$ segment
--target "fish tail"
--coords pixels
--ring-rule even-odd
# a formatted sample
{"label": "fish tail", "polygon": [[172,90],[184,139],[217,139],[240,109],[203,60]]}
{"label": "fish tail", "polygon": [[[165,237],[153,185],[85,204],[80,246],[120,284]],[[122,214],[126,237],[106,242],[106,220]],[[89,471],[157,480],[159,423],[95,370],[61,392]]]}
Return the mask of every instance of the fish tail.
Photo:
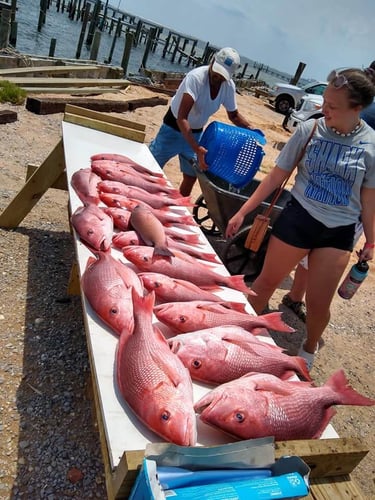
{"label": "fish tail", "polygon": [[264,318],[266,327],[272,330],[289,333],[293,333],[295,330],[285,323],[281,318],[282,313],[280,312],[276,312],[272,313],[268,313],[260,316],[262,318]]}
{"label": "fish tail", "polygon": [[337,404],[351,405],[366,406],[370,406],[375,405],[375,400],[369,398],[360,394],[354,389],[350,386],[348,381],[343,370],[341,369],[332,374],[327,381],[325,385],[331,388],[337,395],[338,399]]}
{"label": "fish tail", "polygon": [[175,199],[173,197],[174,204],[178,206],[194,207],[195,205],[196,204],[192,202],[189,195],[188,197],[182,197]]}

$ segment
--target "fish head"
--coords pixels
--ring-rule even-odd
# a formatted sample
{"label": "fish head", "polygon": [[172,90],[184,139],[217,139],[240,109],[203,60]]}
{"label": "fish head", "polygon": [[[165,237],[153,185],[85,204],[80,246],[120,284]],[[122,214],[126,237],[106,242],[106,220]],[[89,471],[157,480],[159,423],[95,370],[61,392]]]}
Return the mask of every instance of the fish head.
{"label": "fish head", "polygon": [[161,384],[158,388],[152,391],[152,397],[148,398],[147,404],[147,408],[143,414],[142,417],[154,432],[166,440],[173,443],[183,446],[195,446],[197,437],[196,422],[195,413],[191,402],[186,395],[167,386]]}
{"label": "fish head", "polygon": [[262,397],[259,398],[255,390],[253,395],[249,399],[249,393],[236,386],[235,384],[227,383],[216,388],[198,401],[194,406],[196,412],[200,414],[200,419],[205,423],[221,430],[233,436],[243,439],[248,439],[265,436],[263,426],[267,416],[267,411]]}
{"label": "fish head", "polygon": [[141,246],[125,246],[122,250],[123,254],[127,260],[136,265],[147,265],[152,264],[153,254],[154,249],[150,247],[145,246]]}
{"label": "fish head", "polygon": [[223,375],[226,371],[225,361],[228,353],[228,349],[224,342],[212,335],[204,335],[197,332],[193,332],[189,334],[182,334],[168,340],[171,349],[179,358],[187,369],[188,369],[192,379],[209,383],[212,381],[220,380]]}
{"label": "fish head", "polygon": [[[187,310],[188,306],[187,303],[180,302],[182,303],[167,303],[158,305],[154,307],[154,313],[158,320],[165,324],[169,327],[180,332],[189,332],[197,329],[193,327],[193,323]],[[196,319],[199,322],[200,311],[196,310],[196,315],[194,318],[194,324]]]}

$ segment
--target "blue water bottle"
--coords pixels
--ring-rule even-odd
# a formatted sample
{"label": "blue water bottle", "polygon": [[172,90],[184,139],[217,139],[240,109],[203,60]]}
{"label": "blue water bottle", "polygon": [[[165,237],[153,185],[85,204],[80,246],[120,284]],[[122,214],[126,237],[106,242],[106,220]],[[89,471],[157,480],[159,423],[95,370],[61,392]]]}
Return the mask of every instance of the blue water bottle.
{"label": "blue water bottle", "polygon": [[359,261],[352,266],[349,272],[338,289],[338,294],[344,299],[351,299],[357,290],[368,274],[369,266],[366,261]]}

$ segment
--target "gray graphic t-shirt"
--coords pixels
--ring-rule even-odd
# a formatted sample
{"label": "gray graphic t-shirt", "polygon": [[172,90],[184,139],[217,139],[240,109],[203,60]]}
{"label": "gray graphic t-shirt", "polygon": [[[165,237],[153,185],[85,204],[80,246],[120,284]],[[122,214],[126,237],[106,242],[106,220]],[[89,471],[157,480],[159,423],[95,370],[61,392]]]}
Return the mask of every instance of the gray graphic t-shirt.
{"label": "gray graphic t-shirt", "polygon": [[[294,186],[291,191],[293,195],[310,214],[328,227],[347,225],[357,222],[361,211],[360,191],[362,187],[375,188],[375,131],[362,120],[360,130],[348,137],[339,136],[326,126],[324,118],[320,118],[317,122],[317,127],[313,137],[307,146],[305,154],[298,166]],[[299,153],[308,139],[313,126],[314,119],[300,124],[287,144],[283,148],[276,161],[277,166],[284,170],[290,171],[294,165]]]}

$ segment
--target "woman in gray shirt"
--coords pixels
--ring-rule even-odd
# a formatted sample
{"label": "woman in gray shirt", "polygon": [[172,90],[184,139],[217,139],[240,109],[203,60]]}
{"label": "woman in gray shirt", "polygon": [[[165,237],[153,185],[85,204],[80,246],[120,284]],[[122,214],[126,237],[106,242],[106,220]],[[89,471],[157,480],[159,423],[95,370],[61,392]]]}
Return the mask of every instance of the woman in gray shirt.
{"label": "woman in gray shirt", "polygon": [[[346,69],[338,73],[334,70],[327,78],[329,84],[324,94],[323,117],[317,120],[315,131],[297,168],[291,200],[284,209],[273,227],[262,272],[251,287],[257,296],[249,296],[249,301],[258,314],[263,311],[276,288],[305,255],[309,254],[309,271],[306,300],[308,314],[306,320],[307,338],[297,354],[304,357],[310,370],[321,337],[330,319],[330,305],[341,277],[348,263],[353,244],[356,223],[361,218],[366,241],[360,255],[362,260],[371,260],[374,254],[375,232],[375,131],[360,118],[361,111],[372,103],[375,95],[375,79],[371,73],[356,69]],[[264,179],[255,192],[229,221],[226,232],[226,237],[232,237],[240,228],[247,213],[251,212],[277,188],[287,178],[310,135],[314,122],[311,120],[300,125],[278,156],[275,167]]]}

